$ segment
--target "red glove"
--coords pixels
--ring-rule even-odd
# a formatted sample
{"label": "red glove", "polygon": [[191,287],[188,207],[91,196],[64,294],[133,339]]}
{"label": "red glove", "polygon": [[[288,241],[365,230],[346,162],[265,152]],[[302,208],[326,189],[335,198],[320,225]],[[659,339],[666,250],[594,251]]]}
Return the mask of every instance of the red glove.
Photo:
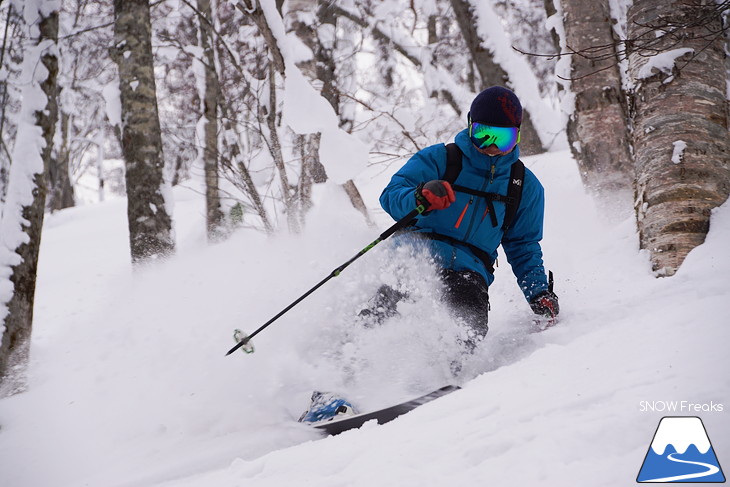
{"label": "red glove", "polygon": [[441,210],[446,208],[455,201],[455,194],[449,182],[442,180],[432,180],[424,184],[423,182],[416,190],[416,197],[418,202],[427,206],[427,210]]}
{"label": "red glove", "polygon": [[559,312],[559,304],[557,295],[551,291],[543,291],[537,295],[530,301],[530,305],[534,313],[546,319],[547,321],[546,326],[548,327],[553,326],[556,322],[557,316]]}

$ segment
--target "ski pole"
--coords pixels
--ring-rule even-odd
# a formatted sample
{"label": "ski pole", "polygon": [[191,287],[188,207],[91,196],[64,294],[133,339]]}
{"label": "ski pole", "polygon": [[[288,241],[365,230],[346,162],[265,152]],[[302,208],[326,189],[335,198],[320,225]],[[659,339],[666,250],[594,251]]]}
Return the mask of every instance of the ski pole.
{"label": "ski pole", "polygon": [[424,212],[428,208],[422,203],[385,231],[375,240],[364,248],[349,260],[332,271],[329,275],[289,305],[251,334],[247,336],[244,334],[242,339],[232,348],[225,355],[229,355],[250,342],[252,338],[262,331],[303,300],[323,285],[332,278],[339,276],[341,272],[351,264],[378,244],[392,235],[410,224],[412,220]]}

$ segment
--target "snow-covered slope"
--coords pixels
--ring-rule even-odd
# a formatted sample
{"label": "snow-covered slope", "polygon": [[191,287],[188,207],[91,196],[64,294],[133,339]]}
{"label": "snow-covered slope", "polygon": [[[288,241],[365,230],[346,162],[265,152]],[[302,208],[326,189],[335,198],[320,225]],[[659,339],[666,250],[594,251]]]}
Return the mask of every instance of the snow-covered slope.
{"label": "snow-covered slope", "polygon": [[[531,333],[531,316],[506,263],[502,263],[493,287],[489,337],[456,380],[464,389],[426,405],[393,422],[323,439],[296,421],[314,388],[338,390],[366,410],[408,398],[452,381],[448,368],[456,355],[459,330],[434,300],[436,282],[427,260],[385,243],[377,247],[255,339],[256,353],[225,357],[234,327],[252,331],[368,243],[391,221],[377,211],[378,229],[367,228],[336,186],[319,188],[319,203],[303,236],[269,238],[243,230],[224,243],[206,246],[203,235],[203,201],[191,191],[176,189],[176,213],[179,253],[172,260],[135,272],[129,269],[124,200],[60,212],[48,218],[43,242],[28,392],[0,401],[0,485],[17,487],[112,486],[232,486],[471,485],[632,485],[662,415],[701,415],[721,465],[730,465],[730,360],[727,353],[730,210],[727,204],[715,212],[707,242],[691,253],[676,277],[653,279],[646,256],[639,254],[631,218],[612,225],[583,192],[575,165],[566,151],[524,159],[546,187],[547,209],[544,248],[547,266],[554,271],[562,309],[560,326],[542,333]],[[402,316],[375,330],[359,328],[352,316],[380,284],[397,278],[418,286],[413,301],[402,305]],[[724,411],[643,411],[642,401],[675,401],[724,405]],[[359,181],[373,210],[388,174],[375,174]],[[403,271],[394,263],[406,261],[415,269]]]}

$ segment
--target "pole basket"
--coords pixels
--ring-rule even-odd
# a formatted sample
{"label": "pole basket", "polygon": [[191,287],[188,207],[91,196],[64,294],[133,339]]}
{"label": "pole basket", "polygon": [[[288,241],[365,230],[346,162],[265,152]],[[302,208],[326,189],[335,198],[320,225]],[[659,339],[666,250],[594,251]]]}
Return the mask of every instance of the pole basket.
{"label": "pole basket", "polygon": [[254,349],[253,345],[250,341],[249,336],[240,329],[236,329],[234,332],[233,337],[236,342],[239,343],[243,342],[243,344],[239,347],[244,353],[249,354],[253,353]]}

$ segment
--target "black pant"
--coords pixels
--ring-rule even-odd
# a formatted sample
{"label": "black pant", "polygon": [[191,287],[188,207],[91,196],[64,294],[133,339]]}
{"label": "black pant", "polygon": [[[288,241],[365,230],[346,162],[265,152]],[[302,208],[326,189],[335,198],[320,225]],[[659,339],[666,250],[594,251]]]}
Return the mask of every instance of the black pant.
{"label": "black pant", "polygon": [[441,272],[441,278],[445,286],[442,298],[456,317],[464,321],[475,333],[475,339],[479,340],[485,337],[488,331],[488,314],[490,307],[489,302],[488,287],[483,277],[478,273],[471,271],[456,271],[444,268]]}
{"label": "black pant", "polygon": [[[487,334],[489,305],[488,287],[482,276],[472,271],[456,271],[448,269],[442,269],[440,273],[444,288],[442,299],[449,307],[456,318],[462,320],[472,329],[474,336],[466,344],[471,348]],[[407,297],[406,293],[397,290],[387,285],[383,285],[378,290],[369,307],[359,313],[361,317],[366,318],[368,324],[372,325],[379,324],[387,318],[397,314],[397,303]]]}

